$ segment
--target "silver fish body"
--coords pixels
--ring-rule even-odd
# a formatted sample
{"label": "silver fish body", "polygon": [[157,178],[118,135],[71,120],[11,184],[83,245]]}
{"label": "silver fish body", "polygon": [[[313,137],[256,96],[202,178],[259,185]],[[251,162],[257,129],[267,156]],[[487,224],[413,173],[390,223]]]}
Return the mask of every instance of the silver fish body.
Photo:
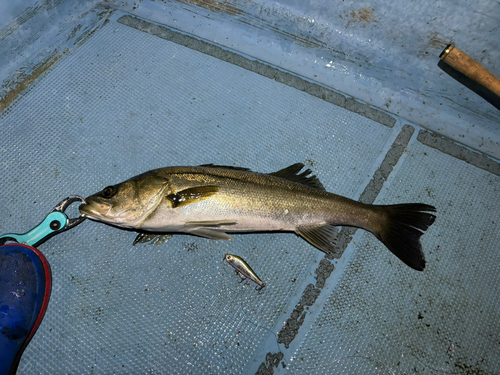
{"label": "silver fish body", "polygon": [[257,173],[241,168],[207,165],[192,167],[169,167],[150,171],[113,186],[108,186],[102,191],[86,198],[86,204],[80,206],[81,213],[88,218],[123,228],[156,233],[186,233],[216,239],[232,239],[228,233],[279,231],[295,232],[319,249],[327,253],[334,252],[335,226],[344,225],[362,228],[375,234],[391,251],[412,268],[422,270],[425,264],[419,238],[435,219],[434,215],[422,211],[435,211],[434,207],[422,204],[413,204],[386,206],[367,205],[326,191],[315,176],[310,176],[310,169],[300,173],[303,164],[295,164],[275,173],[265,174]]}

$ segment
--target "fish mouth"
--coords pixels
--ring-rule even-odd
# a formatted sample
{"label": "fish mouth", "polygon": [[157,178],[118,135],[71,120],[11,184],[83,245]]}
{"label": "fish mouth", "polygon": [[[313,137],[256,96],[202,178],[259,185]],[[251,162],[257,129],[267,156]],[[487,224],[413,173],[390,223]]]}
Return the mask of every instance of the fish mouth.
{"label": "fish mouth", "polygon": [[111,208],[110,204],[94,202],[89,202],[79,206],[79,210],[82,216],[91,219],[102,219],[107,215]]}

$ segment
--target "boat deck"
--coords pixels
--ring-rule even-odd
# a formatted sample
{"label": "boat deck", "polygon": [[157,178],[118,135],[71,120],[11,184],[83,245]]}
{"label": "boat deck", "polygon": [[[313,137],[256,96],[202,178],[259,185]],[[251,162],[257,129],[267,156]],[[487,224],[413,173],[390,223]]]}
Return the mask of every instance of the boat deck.
{"label": "boat deck", "polygon": [[[500,367],[500,251],[500,166],[498,161],[391,113],[374,107],[334,89],[255,58],[120,10],[97,7],[87,15],[89,24],[59,44],[70,46],[44,62],[0,113],[0,233],[27,231],[43,219],[53,206],[68,195],[88,195],[153,168],[180,165],[216,164],[245,167],[268,174],[298,162],[313,170],[328,191],[368,203],[385,204],[420,202],[437,207],[437,219],[422,238],[427,264],[423,272],[414,271],[400,261],[368,232],[343,228],[338,238],[336,256],[329,258],[294,234],[279,233],[235,235],[232,242],[177,235],[164,244],[132,244],[136,234],[87,220],[76,228],[55,237],[39,247],[52,266],[53,290],[47,314],[22,359],[18,374],[109,373],[212,374],[497,374]],[[268,286],[259,294],[252,283],[241,283],[229,265],[221,261],[227,252],[244,258]]]}

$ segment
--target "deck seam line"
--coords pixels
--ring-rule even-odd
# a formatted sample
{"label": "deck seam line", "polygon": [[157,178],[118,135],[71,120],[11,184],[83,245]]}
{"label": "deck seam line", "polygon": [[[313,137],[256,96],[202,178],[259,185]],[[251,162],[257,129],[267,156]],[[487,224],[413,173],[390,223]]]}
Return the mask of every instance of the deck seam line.
{"label": "deck seam line", "polygon": [[[332,260],[335,258],[340,258],[350,243],[357,229],[352,227],[343,227],[340,231],[336,245],[336,253],[327,255],[323,258],[315,271],[316,285],[311,284],[307,285],[299,301],[286,321],[278,335],[278,344],[284,344],[286,349],[289,349],[289,345],[296,337],[300,328],[304,322],[309,307],[313,306],[325,285],[326,281],[331,275],[335,268]],[[400,159],[405,153],[414,133],[415,127],[408,125],[404,125],[389,149],[379,167],[374,173],[372,178],[366,186],[360,196],[359,201],[368,204],[372,204],[380,193],[387,179]],[[266,353],[266,359],[260,366],[256,374],[261,375],[275,372],[272,366],[277,367],[279,363],[276,360],[281,353]]]}
{"label": "deck seam line", "polygon": [[209,41],[187,34],[175,29],[144,20],[135,16],[125,15],[116,20],[121,24],[158,37],[227,62],[306,93],[310,95],[370,119],[382,125],[393,128],[397,121],[394,117],[383,111],[318,83],[284,70],[265,62],[237,52],[233,51]]}
{"label": "deck seam line", "polygon": [[489,157],[479,152],[470,149],[453,141],[452,139],[427,130],[420,130],[417,139],[422,144],[435,149],[441,152],[463,161],[476,167],[500,177],[500,163]]}

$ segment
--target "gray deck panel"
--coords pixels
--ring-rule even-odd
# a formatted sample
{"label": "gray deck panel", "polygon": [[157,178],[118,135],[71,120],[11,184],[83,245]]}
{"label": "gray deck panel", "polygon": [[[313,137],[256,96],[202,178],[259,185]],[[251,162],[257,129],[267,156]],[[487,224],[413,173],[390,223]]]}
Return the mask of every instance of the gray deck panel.
{"label": "gray deck panel", "polygon": [[[0,232],[26,231],[38,223],[57,202],[71,194],[89,195],[109,185],[156,167],[210,163],[250,167],[255,171],[272,172],[296,162],[303,162],[314,170],[328,190],[347,196],[355,197],[398,131],[279,83],[214,58],[111,21],[79,47],[65,55],[34,84],[30,86],[0,118],[1,128]],[[293,234],[265,234],[236,236],[234,242],[219,242],[187,236],[177,236],[164,245],[131,245],[135,234],[88,221],[71,231],[54,237],[40,248],[51,264],[54,284],[49,308],[38,332],[23,356],[18,373],[135,373],[139,372],[180,373],[244,373],[247,367],[263,361],[256,354],[273,334],[270,330],[287,317],[293,306],[290,301],[300,296],[321,258],[321,253]],[[221,260],[226,252],[241,255],[268,285],[261,296],[252,287],[237,283],[238,279]]]}
{"label": "gray deck panel", "polygon": [[369,234],[362,234],[353,243],[353,254],[330,294],[293,355],[289,374],[368,374],[436,374],[498,373],[500,366],[499,316],[500,254],[498,250],[500,213],[500,178],[492,174],[415,141],[376,201],[381,204],[408,201],[422,201],[437,207],[437,220],[422,238],[427,261],[426,269],[421,273],[406,268]]}

